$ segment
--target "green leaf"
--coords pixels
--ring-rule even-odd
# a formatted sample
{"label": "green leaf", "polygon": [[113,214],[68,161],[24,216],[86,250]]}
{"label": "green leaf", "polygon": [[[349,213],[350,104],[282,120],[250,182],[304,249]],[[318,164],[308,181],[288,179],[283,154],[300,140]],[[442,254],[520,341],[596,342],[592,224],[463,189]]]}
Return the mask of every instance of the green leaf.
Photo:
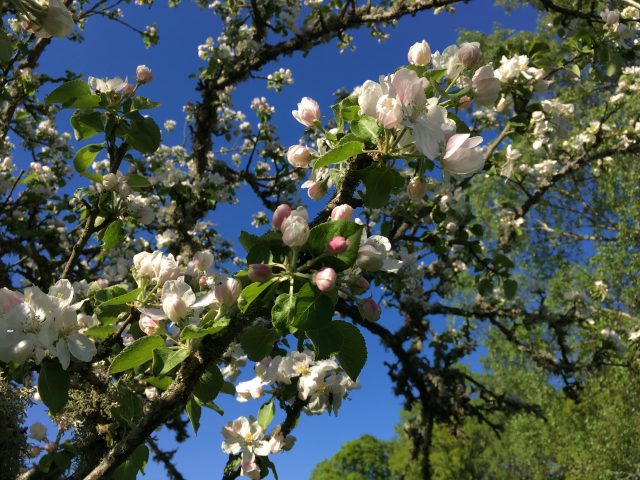
{"label": "green leaf", "polygon": [[255,325],[245,330],[240,336],[240,344],[245,352],[252,361],[259,361],[270,354],[273,348],[273,344],[279,337],[276,331],[260,325]]}
{"label": "green leaf", "polygon": [[254,301],[267,289],[274,284],[277,279],[273,278],[269,280],[264,282],[256,282],[252,283],[243,289],[240,295],[238,303],[239,309],[244,314]]}
{"label": "green leaf", "polygon": [[312,228],[306,245],[313,255],[316,256],[326,253],[328,242],[336,236],[342,236],[348,240],[348,247],[346,251],[338,255],[326,258],[325,263],[338,271],[344,270],[350,267],[355,263],[362,233],[364,227],[352,221],[344,220],[332,220]]}
{"label": "green leaf", "polygon": [[89,85],[82,80],[72,80],[61,85],[55,89],[46,97],[45,102],[46,105],[58,104],[69,105],[73,103],[77,99],[84,96],[91,95],[91,91]]}
{"label": "green leaf", "polygon": [[245,250],[245,251],[249,252],[252,247],[259,241],[260,237],[256,235],[251,234],[245,231],[241,231],[239,238],[240,243]]}
{"label": "green leaf", "polygon": [[150,154],[156,151],[160,145],[161,139],[161,133],[159,128],[153,119],[149,117],[142,117],[141,119],[132,121],[128,131],[126,134],[126,139],[130,146],[142,153]]}
{"label": "green leaf", "polygon": [[186,405],[186,411],[195,433],[197,434],[200,424],[201,411],[201,407],[196,398],[190,397]]}
{"label": "green leaf", "polygon": [[325,327],[331,321],[334,311],[334,303],[327,295],[320,293],[316,293],[310,283],[305,283],[296,296],[296,301],[292,324],[295,327],[304,330],[313,330]]}
{"label": "green leaf", "polygon": [[228,326],[229,322],[229,318],[224,317],[219,319],[214,323],[210,326],[204,327],[199,327],[195,325],[188,325],[183,328],[180,334],[180,339],[191,339],[200,338],[204,337],[208,335],[213,335],[217,334],[221,332]]}
{"label": "green leaf", "polygon": [[142,110],[147,109],[151,109],[159,107],[161,104],[157,102],[151,100],[145,97],[139,96],[134,96],[131,100],[130,111]]}
{"label": "green leaf", "polygon": [[352,123],[351,122],[350,130],[355,136],[362,140],[377,144],[378,139],[381,131],[381,128],[376,119],[368,115],[364,115]]}
{"label": "green leaf", "polygon": [[257,418],[259,424],[265,431],[269,425],[272,421],[275,415],[275,407],[273,399],[263,405],[259,410]]}
{"label": "green leaf", "polygon": [[106,250],[114,247],[119,244],[119,243],[125,235],[125,232],[123,223],[119,218],[109,224],[105,231],[102,238],[103,242],[102,248]]}
{"label": "green leaf", "polygon": [[350,142],[338,146],[329,151],[324,155],[318,158],[313,165],[314,170],[326,166],[343,162],[354,156],[355,156],[363,152],[363,143],[358,141]]}
{"label": "green leaf", "polygon": [[503,286],[505,295],[507,299],[512,299],[515,295],[517,292],[518,286],[518,282],[512,279],[508,279],[504,281]]}
{"label": "green leaf", "polygon": [[112,416],[124,427],[129,428],[133,426],[143,412],[143,405],[141,399],[122,382],[116,382],[116,395],[117,405],[111,407],[110,411]]}
{"label": "green leaf", "polygon": [[173,380],[171,377],[164,377],[160,378],[154,377],[148,377],[143,379],[144,381],[157,388],[163,391],[169,388]]}
{"label": "green leaf", "polygon": [[65,406],[68,400],[68,392],[70,384],[69,373],[65,371],[57,360],[53,360],[47,359],[42,362],[38,377],[38,392],[44,404],[48,407],[51,414],[57,414],[61,412]]}
{"label": "green leaf", "polygon": [[76,153],[73,161],[75,170],[78,172],[82,172],[86,171],[94,160],[97,155],[103,148],[103,144],[90,144],[83,147],[79,150]]}
{"label": "green leaf", "polygon": [[373,167],[363,172],[365,176],[363,182],[366,188],[364,198],[365,206],[372,208],[380,208],[385,206],[389,201],[391,193],[398,191],[404,187],[404,179],[397,170],[389,167]]}
{"label": "green leaf", "polygon": [[13,53],[13,45],[10,39],[2,28],[0,28],[0,63],[5,64],[10,60]]}
{"label": "green leaf", "polygon": [[165,343],[163,338],[158,335],[141,337],[127,347],[115,357],[109,369],[110,374],[119,373],[137,367],[152,359],[154,349],[163,347]]}
{"label": "green leaf", "polygon": [[176,350],[166,347],[160,348],[153,351],[153,355],[152,372],[154,376],[159,377],[166,375],[183,362],[189,355],[188,349],[181,347]]}
{"label": "green leaf", "polygon": [[115,297],[113,297],[99,304],[100,308],[101,307],[116,305],[122,305],[130,303],[136,300],[140,293],[144,290],[141,288],[137,288],[128,292]]}
{"label": "green leaf", "polygon": [[151,187],[152,185],[149,180],[145,177],[141,175],[135,173],[131,173],[126,176],[126,181],[128,185],[132,188],[137,190],[139,189]]}
{"label": "green leaf", "polygon": [[576,64],[572,64],[570,68],[570,71],[579,79],[581,78],[581,74],[580,67]]}
{"label": "green leaf", "polygon": [[354,95],[355,96],[350,96],[333,105],[332,108],[338,129],[342,131],[345,121],[350,122],[356,118],[359,112],[358,97]]}
{"label": "green leaf", "polygon": [[84,333],[84,335],[94,338],[101,339],[105,339],[114,334],[117,330],[114,326],[110,325],[104,325],[100,326],[96,326],[88,328]]}
{"label": "green leaf", "polygon": [[341,349],[337,356],[341,366],[352,380],[356,381],[367,360],[367,350],[365,340],[358,328],[347,322],[341,321],[336,321],[332,324],[341,334],[343,340]]}
{"label": "green leaf", "polygon": [[272,323],[277,330],[283,334],[292,333],[290,326],[295,310],[295,306],[296,296],[288,293],[281,293],[276,299],[271,311],[271,317]]}
{"label": "green leaf", "polygon": [[82,109],[75,111],[71,117],[70,122],[74,129],[74,135],[76,140],[80,140],[92,137],[98,133],[103,131],[103,118],[101,114],[93,110],[83,110]]}
{"label": "green leaf", "polygon": [[148,461],[149,451],[147,447],[143,444],[140,444],[133,452],[115,471],[113,474],[113,480],[136,480],[139,471],[144,471],[144,468]]}
{"label": "green leaf", "polygon": [[337,354],[341,349],[343,345],[343,338],[339,329],[334,324],[337,322],[331,322],[324,328],[313,330],[309,330],[305,332],[308,338],[313,342],[316,360],[320,360],[328,358],[333,354]]}
{"label": "green leaf", "polygon": [[205,371],[196,384],[193,390],[193,395],[195,395],[200,402],[207,403],[213,400],[219,393],[224,383],[224,379],[217,365],[214,363]]}

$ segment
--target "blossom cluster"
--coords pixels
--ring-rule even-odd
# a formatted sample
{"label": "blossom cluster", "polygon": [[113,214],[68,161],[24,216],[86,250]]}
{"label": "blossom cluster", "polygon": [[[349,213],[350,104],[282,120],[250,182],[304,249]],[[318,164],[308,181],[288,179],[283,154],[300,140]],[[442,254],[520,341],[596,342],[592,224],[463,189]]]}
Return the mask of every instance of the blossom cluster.
{"label": "blossom cluster", "polygon": [[85,326],[79,318],[78,312],[85,301],[74,303],[75,292],[71,283],[63,279],[55,283],[46,294],[35,286],[26,288],[23,294],[4,288],[0,289],[0,360],[4,362],[15,362],[21,364],[31,359],[39,363],[46,357],[57,358],[64,369],[68,369],[72,357],[83,362],[90,362],[96,352],[96,347],[92,340],[79,331]]}
{"label": "blossom cluster", "polygon": [[240,417],[225,425],[222,430],[223,440],[221,447],[224,452],[230,454],[241,454],[240,474],[249,478],[257,480],[261,478],[261,472],[256,456],[266,456],[291,449],[296,438],[290,435],[284,436],[281,432],[281,425],[276,426],[269,435],[265,437],[265,431],[254,418]]}
{"label": "blossom cluster", "polygon": [[351,389],[358,388],[359,384],[353,381],[344,373],[335,360],[331,359],[315,361],[313,353],[309,351],[293,351],[284,356],[266,357],[255,366],[256,377],[248,381],[242,382],[236,386],[237,400],[241,402],[261,398],[266,392],[267,387],[277,388],[277,384],[284,385],[296,384],[297,388],[297,397],[306,402],[305,411],[310,414],[321,414],[327,411],[337,414],[343,400]]}

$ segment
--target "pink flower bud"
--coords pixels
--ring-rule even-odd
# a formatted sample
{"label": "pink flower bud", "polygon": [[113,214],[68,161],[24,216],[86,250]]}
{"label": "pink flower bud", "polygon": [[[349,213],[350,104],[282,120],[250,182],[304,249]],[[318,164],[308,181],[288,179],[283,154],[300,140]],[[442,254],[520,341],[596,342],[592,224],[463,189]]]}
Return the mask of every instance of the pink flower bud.
{"label": "pink flower bud", "polygon": [[467,68],[471,69],[477,67],[480,62],[482,58],[482,54],[479,43],[475,42],[470,43],[465,41],[460,47],[457,54],[458,60]]}
{"label": "pink flower bud", "polygon": [[290,216],[292,210],[290,206],[286,204],[281,204],[275,209],[273,216],[272,224],[273,228],[277,229],[281,229],[281,225],[286,218]]}
{"label": "pink flower bud", "polygon": [[162,300],[162,308],[167,317],[173,322],[177,322],[186,316],[189,310],[188,306],[182,297],[176,294],[169,294]]}
{"label": "pink flower bud", "polygon": [[418,199],[422,198],[426,193],[428,186],[427,182],[423,178],[419,177],[413,177],[409,182],[407,188],[407,192],[409,196],[413,198]]}
{"label": "pink flower bud", "polygon": [[370,297],[361,302],[359,306],[359,310],[364,319],[374,322],[380,318],[381,312],[380,306]]}
{"label": "pink flower bud", "polygon": [[216,299],[222,304],[226,306],[231,306],[235,305],[237,300],[239,297],[242,290],[242,287],[239,281],[231,277],[227,277],[219,282],[214,289]]}
{"label": "pink flower bud", "polygon": [[287,159],[290,164],[295,167],[300,168],[306,168],[310,165],[312,158],[309,150],[306,146],[302,145],[294,145],[288,148],[287,155]]}
{"label": "pink flower bud", "polygon": [[145,65],[139,65],[136,69],[136,81],[140,84],[145,84],[151,82],[153,78],[151,70]]}
{"label": "pink flower bud", "polygon": [[154,335],[160,329],[160,325],[158,321],[153,319],[146,315],[141,315],[139,322],[139,326],[142,331],[147,335]]}
{"label": "pink flower bud", "polygon": [[308,187],[308,196],[313,200],[319,200],[323,198],[326,194],[327,190],[326,186],[324,182],[312,182]]}
{"label": "pink flower bud", "polygon": [[272,274],[272,270],[268,265],[262,264],[250,264],[248,271],[248,278],[253,282],[263,282],[271,278]]}
{"label": "pink flower bud", "polygon": [[320,270],[314,275],[314,281],[317,287],[320,291],[325,292],[332,290],[334,287],[337,279],[337,275],[334,269],[328,267]]}
{"label": "pink flower bud", "polygon": [[298,104],[298,109],[293,111],[292,114],[297,121],[306,126],[310,127],[320,120],[320,109],[318,103],[314,100],[308,97],[303,97]]}
{"label": "pink flower bud", "polygon": [[334,207],[331,213],[331,218],[334,220],[351,220],[352,216],[353,216],[354,210],[349,204],[343,204],[336,207]]}
{"label": "pink flower bud", "polygon": [[359,295],[365,293],[370,287],[370,283],[364,277],[360,276],[356,280],[351,282],[350,286],[352,291],[355,295]]}
{"label": "pink flower bud", "polygon": [[422,42],[418,42],[411,46],[408,53],[408,60],[410,64],[418,66],[425,66],[429,64],[431,60],[431,50],[429,44],[423,40]]}
{"label": "pink flower bud", "polygon": [[348,249],[349,243],[347,239],[341,236],[334,236],[328,243],[327,248],[328,252],[334,255],[339,254],[344,252]]}
{"label": "pink flower bud", "polygon": [[209,250],[205,250],[195,253],[193,259],[193,264],[196,269],[202,271],[206,271],[212,266],[214,259],[213,253]]}

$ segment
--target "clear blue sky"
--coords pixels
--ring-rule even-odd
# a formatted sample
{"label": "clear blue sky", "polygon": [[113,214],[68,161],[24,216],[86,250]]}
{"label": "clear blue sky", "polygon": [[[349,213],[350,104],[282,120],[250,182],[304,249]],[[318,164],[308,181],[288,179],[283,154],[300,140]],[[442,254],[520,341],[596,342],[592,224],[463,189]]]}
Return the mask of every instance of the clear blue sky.
{"label": "clear blue sky", "polygon": [[[145,64],[153,70],[154,81],[143,89],[142,94],[162,103],[162,107],[152,113],[160,125],[169,118],[178,121],[177,129],[162,140],[167,144],[182,144],[182,107],[186,101],[198,99],[194,80],[187,77],[203,64],[197,57],[197,47],[209,36],[216,38],[220,31],[219,24],[209,10],[201,10],[186,2],[177,9],[170,9],[165,6],[143,7],[125,6],[126,19],[140,29],[157,21],[160,33],[159,45],[147,50],[137,35],[124,27],[101,19],[92,19],[85,34],[86,40],[80,44],[55,39],[42,58],[40,68],[54,77],[68,70],[99,77],[119,75],[133,77],[137,64]],[[386,42],[379,44],[363,30],[355,33],[357,51],[338,55],[335,43],[317,48],[304,59],[300,54],[265,68],[265,75],[282,66],[293,70],[295,83],[280,94],[266,91],[264,81],[253,81],[240,86],[235,95],[236,107],[251,115],[249,104],[253,97],[265,95],[277,111],[275,121],[285,143],[296,143],[303,130],[289,114],[302,96],[311,96],[319,102],[325,115],[329,113],[333,92],[342,86],[351,89],[364,81],[390,72],[405,62],[408,46],[425,38],[435,50],[441,50],[455,41],[459,28],[489,32],[496,23],[508,28],[532,30],[535,23],[535,11],[521,8],[508,16],[490,0],[473,0],[470,5],[459,5],[457,14],[434,16],[430,11],[401,20]],[[368,335],[369,360],[361,376],[362,388],[353,392],[352,400],[344,403],[338,418],[326,416],[303,417],[294,434],[299,438],[293,451],[272,456],[282,480],[306,479],[319,461],[334,454],[343,443],[367,433],[383,438],[391,438],[401,406],[400,399],[394,397],[383,362],[394,360]],[[219,478],[227,459],[220,449],[222,424],[238,416],[255,414],[261,403],[256,401],[240,405],[228,395],[216,400],[225,411],[224,418],[205,410],[199,434],[181,445],[176,457],[178,469],[190,480]],[[228,238],[236,239],[241,229],[251,230],[250,215],[261,208],[249,194],[242,194],[238,206],[222,206],[211,218]],[[161,479],[166,476],[162,466],[149,464],[146,478]],[[162,448],[176,448],[172,436],[161,432],[158,436]],[[397,324],[399,319],[388,311],[381,321],[389,325]],[[59,129],[69,129],[66,117],[61,116],[58,121]],[[31,420],[42,419],[42,412],[36,410]],[[245,224],[238,223],[239,207]],[[245,372],[241,380],[249,379],[252,372]]]}

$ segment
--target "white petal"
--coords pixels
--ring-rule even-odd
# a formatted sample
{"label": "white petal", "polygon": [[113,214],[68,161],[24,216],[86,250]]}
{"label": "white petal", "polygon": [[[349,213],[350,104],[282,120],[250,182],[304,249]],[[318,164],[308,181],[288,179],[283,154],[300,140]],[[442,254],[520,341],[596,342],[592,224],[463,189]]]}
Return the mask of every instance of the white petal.
{"label": "white petal", "polygon": [[97,350],[95,345],[91,339],[77,332],[74,332],[68,336],[67,341],[68,347],[72,355],[79,360],[85,362],[89,362],[94,356]]}
{"label": "white petal", "polygon": [[150,308],[142,308],[138,310],[141,311],[139,312],[153,319],[154,320],[164,320],[162,319],[168,318],[162,309]]}
{"label": "white petal", "polygon": [[64,370],[66,370],[70,363],[70,354],[69,349],[66,342],[62,339],[57,342],[56,347],[57,355],[58,359]]}

